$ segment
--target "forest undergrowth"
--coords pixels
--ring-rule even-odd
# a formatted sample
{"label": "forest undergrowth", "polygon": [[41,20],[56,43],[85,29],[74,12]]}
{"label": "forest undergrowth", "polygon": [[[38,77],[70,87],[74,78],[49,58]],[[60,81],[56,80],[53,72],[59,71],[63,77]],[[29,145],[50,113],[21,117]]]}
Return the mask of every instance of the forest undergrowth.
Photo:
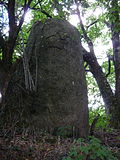
{"label": "forest undergrowth", "polygon": [[104,110],[102,109],[90,110],[90,111],[90,126],[92,126],[93,122],[97,116],[95,115],[99,115],[95,125],[92,131],[93,136],[90,136],[86,139],[71,137],[66,131],[65,128],[59,128],[58,132],[54,136],[44,131],[37,132],[37,131],[27,128],[21,131],[17,131],[17,126],[11,127],[10,126],[5,128],[5,127],[0,129],[0,160],[120,160],[120,130],[116,130],[109,127],[109,120],[105,114]]}

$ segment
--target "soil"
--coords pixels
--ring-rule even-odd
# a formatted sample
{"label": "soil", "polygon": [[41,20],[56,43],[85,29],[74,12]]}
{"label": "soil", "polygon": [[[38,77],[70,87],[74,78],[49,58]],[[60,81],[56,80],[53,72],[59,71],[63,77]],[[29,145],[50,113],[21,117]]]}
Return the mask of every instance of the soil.
{"label": "soil", "polygon": [[[1,135],[0,138],[0,160],[61,160],[68,155],[68,153],[70,149],[74,144],[74,139],[72,138],[63,138],[55,136],[45,133],[43,134],[42,132],[40,136],[28,135],[27,133],[21,134],[16,134],[12,137],[4,135]],[[115,130],[113,131],[108,131],[110,132],[102,131],[96,131],[94,135],[101,140],[102,144],[108,147],[118,158],[118,160],[120,160],[120,130]]]}

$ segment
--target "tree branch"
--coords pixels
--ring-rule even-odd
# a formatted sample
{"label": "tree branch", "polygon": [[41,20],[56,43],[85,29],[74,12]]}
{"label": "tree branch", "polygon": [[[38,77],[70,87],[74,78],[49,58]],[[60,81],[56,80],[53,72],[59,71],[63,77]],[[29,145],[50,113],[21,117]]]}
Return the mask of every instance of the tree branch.
{"label": "tree branch", "polygon": [[15,16],[15,0],[10,1],[12,0],[8,0],[8,11],[9,25],[9,39],[13,39],[15,31],[16,31],[17,26]]}
{"label": "tree branch", "polygon": [[41,10],[41,12],[47,16],[47,17],[51,18],[53,17],[46,12],[47,11]]}
{"label": "tree branch", "polygon": [[93,121],[90,127],[89,135],[92,136],[94,135],[95,128],[98,121],[100,117],[99,113],[93,120]]}
{"label": "tree branch", "polygon": [[24,1],[24,6],[26,6],[27,2],[27,0]]}
{"label": "tree branch", "polygon": [[79,3],[75,0],[75,3],[77,7],[76,12],[77,10],[77,15],[79,20],[80,26],[82,30],[84,39],[85,39],[88,45],[89,49],[92,55],[93,53],[94,55],[94,50],[93,43],[89,37],[88,38],[87,33],[84,27],[81,16],[79,8]]}
{"label": "tree branch", "polygon": [[104,22],[109,29],[111,28],[111,24],[109,22],[105,21]]}
{"label": "tree branch", "polygon": [[47,16],[47,17],[52,18],[51,14],[50,16],[49,13],[45,12],[47,11],[42,10],[39,8],[32,8],[34,7],[30,8],[31,9],[39,11]]}
{"label": "tree branch", "polygon": [[41,0],[37,2],[32,8],[34,8],[44,0]]}
{"label": "tree branch", "polygon": [[2,35],[1,30],[0,32],[0,47],[2,50],[2,57],[3,59],[3,55],[5,51],[5,41]]}
{"label": "tree branch", "polygon": [[94,54],[92,54],[89,52],[88,52],[82,47],[83,58],[85,62],[87,62],[89,64],[90,70],[96,80],[97,83],[99,87],[100,92],[104,100],[105,104],[105,106],[107,113],[111,113],[113,103],[114,95],[111,88],[101,67],[97,61],[97,60]]}
{"label": "tree branch", "polygon": [[28,4],[27,1],[25,1],[23,9],[23,14],[20,20],[18,26],[17,24],[15,14],[15,0],[8,0],[8,10],[9,26],[9,37],[6,48],[6,54],[5,54],[3,59],[8,69],[11,66],[12,62],[12,58],[14,51],[14,49],[18,35],[24,21],[25,15],[30,5],[33,0],[28,0]]}
{"label": "tree branch", "polygon": [[89,65],[87,62],[84,66],[85,72],[90,72],[90,69],[87,69],[87,68]]}
{"label": "tree branch", "polygon": [[[44,0],[40,0],[42,1],[38,1],[33,7],[30,7],[30,9],[37,10],[46,15],[47,17],[52,18],[52,16],[44,10],[43,11],[42,7],[40,3],[41,2]],[[36,8],[37,4],[40,4],[40,7],[42,8]]]}
{"label": "tree branch", "polygon": [[87,29],[98,22],[98,18],[97,20],[93,22],[87,26]]}
{"label": "tree branch", "polygon": [[108,74],[107,72],[106,77],[108,77],[110,75],[111,71],[111,60],[113,60],[113,55],[111,58],[111,55],[108,55]]}
{"label": "tree branch", "polygon": [[8,5],[7,3],[8,7],[7,6],[8,11],[9,25],[9,34],[8,41],[6,43],[6,51],[5,51],[3,56],[3,60],[8,68],[11,66],[12,62],[13,49],[14,49],[15,38],[14,37],[16,32],[17,26],[16,20],[15,17],[15,0],[8,0]]}
{"label": "tree branch", "polygon": [[24,21],[25,15],[27,11],[30,6],[30,5],[33,0],[29,0],[27,4],[25,3],[26,4],[23,9],[24,11],[24,12],[19,22],[18,29],[17,30],[17,34],[18,34]]}
{"label": "tree branch", "polygon": [[3,1],[0,1],[0,5],[4,5],[4,6],[7,10],[7,3]]}

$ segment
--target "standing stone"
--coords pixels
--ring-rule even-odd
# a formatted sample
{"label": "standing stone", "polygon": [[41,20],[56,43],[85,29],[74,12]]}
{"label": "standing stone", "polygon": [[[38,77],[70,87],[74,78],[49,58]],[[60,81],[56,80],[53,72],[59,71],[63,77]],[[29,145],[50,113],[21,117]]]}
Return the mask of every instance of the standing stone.
{"label": "standing stone", "polygon": [[[19,73],[20,77],[24,77],[24,73],[26,78],[24,83],[20,81],[19,87],[23,89],[31,90],[31,94],[27,95],[24,93],[22,105],[28,110],[30,115],[31,123],[40,129],[48,129],[53,130],[57,127],[64,127],[69,126],[73,127],[73,131],[76,136],[86,137],[88,133],[88,107],[87,90],[84,69],[83,63],[83,59],[81,49],[80,35],[76,28],[66,21],[58,19],[48,19],[45,23],[39,22],[35,23],[32,28],[24,55],[24,72]],[[16,93],[20,96],[19,92]]]}

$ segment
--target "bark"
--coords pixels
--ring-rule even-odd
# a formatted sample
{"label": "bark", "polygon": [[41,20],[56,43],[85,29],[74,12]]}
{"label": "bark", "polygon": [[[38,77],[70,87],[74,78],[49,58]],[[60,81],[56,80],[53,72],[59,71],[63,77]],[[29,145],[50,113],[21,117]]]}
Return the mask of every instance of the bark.
{"label": "bark", "polygon": [[12,57],[15,45],[16,39],[16,32],[17,26],[16,22],[17,23],[15,19],[15,0],[9,0],[8,3],[8,10],[9,26],[9,37],[7,43],[6,41],[7,46],[6,47],[6,51],[3,56],[3,60],[5,64],[7,69],[10,67],[11,67],[12,63]]}
{"label": "bark", "polygon": [[112,37],[113,51],[114,59],[115,75],[116,82],[115,87],[115,93],[116,97],[118,97],[119,99],[120,95],[120,39],[119,35],[120,31],[120,20],[119,15],[118,4],[118,0],[115,0],[111,2],[111,9],[115,10],[113,11],[111,11],[112,16],[113,16],[111,20],[111,25]]}
{"label": "bark", "polygon": [[[7,42],[6,43],[6,52],[4,52],[3,58],[4,64],[5,64],[7,69],[9,69],[11,67],[12,63],[12,57],[14,52],[14,48],[15,48],[18,35],[20,30],[22,26],[24,21],[25,15],[30,5],[33,0],[29,0],[27,4],[25,0],[25,3],[23,9],[23,15],[22,15],[20,20],[19,23],[17,21],[15,13],[15,0],[9,0],[8,3],[8,10],[9,26],[9,37]],[[16,24],[18,23],[18,25]]]}
{"label": "bark", "polygon": [[109,114],[111,114],[111,113],[113,106],[114,95],[110,86],[104,73],[103,72],[101,67],[97,61],[97,60],[94,54],[92,54],[88,52],[83,48],[83,55],[84,61],[85,61],[89,64],[91,73],[92,73],[97,82],[98,86],[100,90],[100,92],[102,96],[105,103],[106,112]]}
{"label": "bark", "polygon": [[112,105],[114,97],[114,95],[110,86],[108,82],[107,81],[105,74],[103,72],[101,67],[98,62],[94,52],[94,46],[92,41],[88,36],[83,24],[80,13],[79,8],[79,6],[76,2],[77,8],[77,13],[80,23],[81,28],[83,33],[83,36],[87,43],[89,48],[90,52],[88,52],[83,48],[82,47],[83,53],[83,57],[85,61],[89,64],[90,68],[90,70],[96,80],[100,90],[102,96],[105,103],[105,108],[107,113],[110,114],[112,109]]}
{"label": "bark", "polygon": [[110,125],[114,128],[120,128],[120,99],[114,95],[105,75],[102,70],[102,68],[98,63],[96,57],[92,54],[91,54],[84,49],[83,50],[83,55],[84,61],[85,61],[89,64],[90,68],[90,70],[96,80],[97,83],[101,94],[103,98],[103,100],[105,104],[106,113],[107,113],[110,118]]}
{"label": "bark", "polygon": [[[33,0],[29,0],[26,4],[26,1],[25,1],[23,9],[23,15],[22,15],[20,20],[19,23],[18,23],[16,18],[15,7],[15,0],[8,0],[7,7],[5,8],[7,8],[9,23],[9,33],[8,40],[5,41],[3,37],[1,31],[0,34],[0,47],[2,51],[2,62],[1,62],[3,67],[2,68],[2,72],[1,72],[2,74],[4,69],[4,76],[0,76],[4,79],[1,80],[2,82],[1,92],[3,97],[5,96],[5,93],[8,87],[9,82],[11,78],[12,72],[15,65],[14,66],[12,57],[13,59],[14,48],[16,47],[16,43],[19,32],[20,31],[24,21],[25,15],[30,5]],[[17,26],[17,22],[18,24]]]}
{"label": "bark", "polygon": [[[81,17],[79,7],[79,5],[76,1],[77,8],[78,9],[76,9],[80,24],[83,34],[83,36],[87,43],[89,48],[90,52],[87,52],[84,48],[83,51],[83,56],[85,61],[89,64],[90,70],[96,80],[97,83],[101,94],[103,98],[103,102],[104,101],[107,114],[111,117],[111,125],[116,128],[119,128],[120,126],[120,86],[120,47],[119,32],[120,34],[119,27],[119,14],[117,8],[118,10],[118,1],[116,0],[115,1],[111,1],[111,5],[113,17],[113,22],[111,26],[112,34],[112,38],[114,55],[115,61],[114,66],[115,64],[116,86],[115,96],[111,88],[109,82],[108,84],[107,78],[102,70],[102,68],[99,64],[95,55],[94,50],[94,46],[92,41],[88,36],[83,24]],[[117,33],[116,31],[117,28]],[[111,19],[110,21],[112,21]]]}
{"label": "bark", "polygon": [[115,1],[111,1],[111,9],[110,7],[109,11],[112,16],[111,21],[110,19],[111,23],[112,38],[113,50],[114,60],[115,76],[116,83],[115,84],[115,97],[113,109],[112,116],[112,121],[113,125],[117,128],[120,128],[120,20],[119,9],[118,0],[113,0]]}
{"label": "bark", "polygon": [[0,33],[0,48],[3,54],[5,53],[5,41],[2,35],[1,30]]}

